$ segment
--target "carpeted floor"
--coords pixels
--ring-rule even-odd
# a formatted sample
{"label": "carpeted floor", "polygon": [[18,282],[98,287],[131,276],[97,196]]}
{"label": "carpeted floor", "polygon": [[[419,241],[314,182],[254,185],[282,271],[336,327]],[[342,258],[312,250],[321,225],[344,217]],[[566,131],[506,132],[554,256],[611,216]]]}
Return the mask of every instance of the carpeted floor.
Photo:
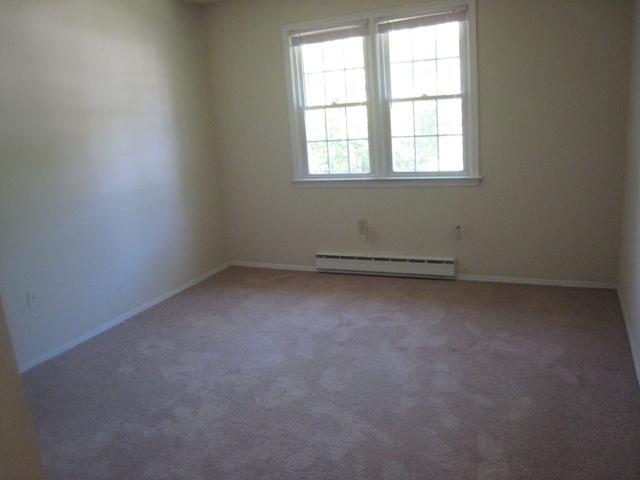
{"label": "carpeted floor", "polygon": [[231,268],[22,375],[50,480],[141,479],[640,479],[640,395],[615,291],[517,285],[352,276],[242,268]]}

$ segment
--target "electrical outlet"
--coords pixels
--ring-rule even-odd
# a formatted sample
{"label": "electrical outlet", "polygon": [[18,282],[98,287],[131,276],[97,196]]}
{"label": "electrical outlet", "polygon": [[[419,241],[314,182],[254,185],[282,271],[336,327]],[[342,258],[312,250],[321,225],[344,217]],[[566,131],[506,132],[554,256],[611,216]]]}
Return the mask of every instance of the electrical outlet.
{"label": "electrical outlet", "polygon": [[368,221],[366,220],[358,220],[358,234],[361,235],[365,235],[367,234],[368,226]]}
{"label": "electrical outlet", "polygon": [[26,292],[27,297],[28,309],[32,309],[40,307],[40,300],[38,295],[36,291],[34,290],[30,290]]}

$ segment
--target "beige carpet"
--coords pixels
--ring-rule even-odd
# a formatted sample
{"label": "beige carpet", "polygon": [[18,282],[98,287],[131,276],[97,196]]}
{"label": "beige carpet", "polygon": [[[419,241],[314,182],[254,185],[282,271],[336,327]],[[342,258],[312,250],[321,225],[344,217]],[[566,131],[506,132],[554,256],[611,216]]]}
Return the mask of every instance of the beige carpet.
{"label": "beige carpet", "polygon": [[23,375],[50,480],[133,479],[640,479],[640,393],[635,378],[622,318],[615,291],[500,284],[350,276],[240,268],[231,268]]}

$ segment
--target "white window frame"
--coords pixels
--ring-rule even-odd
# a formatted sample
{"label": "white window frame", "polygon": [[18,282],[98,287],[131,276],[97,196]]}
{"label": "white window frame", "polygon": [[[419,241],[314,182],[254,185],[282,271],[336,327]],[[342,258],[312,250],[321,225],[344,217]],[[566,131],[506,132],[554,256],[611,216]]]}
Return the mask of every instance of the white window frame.
{"label": "white window frame", "polygon": [[[339,186],[356,187],[379,186],[474,186],[479,184],[481,179],[479,168],[477,69],[476,25],[475,0],[437,0],[430,3],[381,10],[365,13],[287,25],[282,27],[285,54],[287,90],[289,109],[291,144],[293,159],[293,184],[302,187],[328,187]],[[461,172],[413,172],[401,173],[392,171],[390,123],[387,104],[390,95],[386,69],[383,63],[385,45],[378,30],[378,24],[390,19],[445,13],[461,7],[466,10],[466,20],[461,23],[461,61],[463,120],[464,168]],[[370,159],[371,172],[367,174],[332,174],[320,175],[308,173],[306,140],[304,120],[304,90],[302,82],[302,61],[300,48],[293,47],[291,39],[298,33],[333,28],[337,26],[364,21],[368,23],[368,36],[364,36],[365,62],[368,103]]]}

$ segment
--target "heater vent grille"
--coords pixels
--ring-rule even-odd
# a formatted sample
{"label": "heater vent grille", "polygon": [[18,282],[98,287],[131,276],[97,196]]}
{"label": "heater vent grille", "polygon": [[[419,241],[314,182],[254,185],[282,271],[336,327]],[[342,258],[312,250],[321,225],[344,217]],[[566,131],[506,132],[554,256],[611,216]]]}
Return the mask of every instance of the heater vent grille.
{"label": "heater vent grille", "polygon": [[327,272],[379,275],[400,276],[451,279],[455,279],[455,258],[414,257],[386,256],[351,255],[319,253],[316,256],[316,266],[319,272]]}

